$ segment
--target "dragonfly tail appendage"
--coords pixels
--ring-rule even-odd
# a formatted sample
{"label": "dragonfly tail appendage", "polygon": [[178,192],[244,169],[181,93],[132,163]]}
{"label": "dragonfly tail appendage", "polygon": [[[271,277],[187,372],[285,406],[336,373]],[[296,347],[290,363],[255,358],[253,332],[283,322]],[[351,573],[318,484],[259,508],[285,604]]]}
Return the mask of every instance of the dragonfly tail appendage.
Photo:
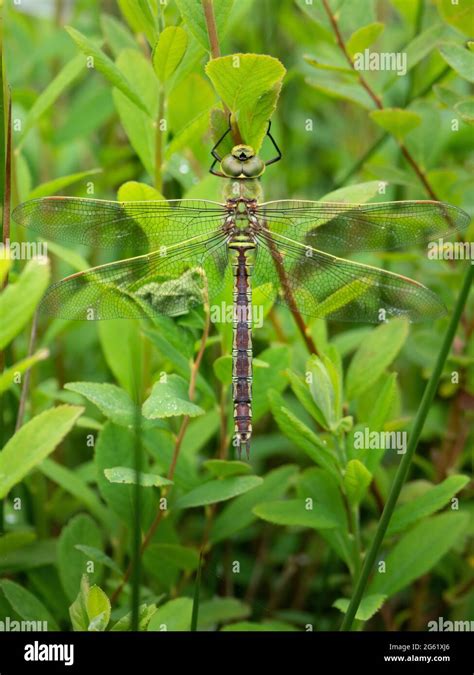
{"label": "dragonfly tail appendage", "polygon": [[250,440],[252,433],[252,340],[251,299],[250,268],[246,256],[246,246],[235,246],[237,255],[234,264],[234,310],[233,333],[233,373],[232,382],[234,406],[235,440],[239,457],[241,456],[242,448],[244,448],[249,459],[250,445]]}

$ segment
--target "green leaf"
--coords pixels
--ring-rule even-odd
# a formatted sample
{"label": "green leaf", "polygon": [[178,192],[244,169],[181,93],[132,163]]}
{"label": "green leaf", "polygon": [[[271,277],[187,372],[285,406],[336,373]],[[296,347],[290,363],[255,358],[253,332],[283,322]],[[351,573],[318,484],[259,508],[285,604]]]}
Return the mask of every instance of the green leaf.
{"label": "green leaf", "polygon": [[101,632],[105,630],[110,620],[111,610],[111,605],[109,599],[103,590],[98,585],[93,585],[89,590],[85,605],[89,623],[88,626],[88,631],[97,632]]}
{"label": "green leaf", "polygon": [[[381,607],[387,596],[383,594],[371,594],[362,598],[355,617],[357,620],[366,621],[370,619]],[[345,598],[338,598],[333,604],[333,606],[340,610],[342,613],[346,613],[350,600]]]}
{"label": "green leaf", "polygon": [[337,522],[328,510],[320,504],[307,508],[307,501],[304,499],[293,499],[291,500],[266,502],[258,505],[253,509],[254,513],[260,518],[271,523],[280,525],[302,527],[307,527],[318,529],[333,528],[337,526]]}
{"label": "green leaf", "polygon": [[273,631],[277,632],[288,631],[297,631],[297,629],[292,625],[282,621],[265,621],[261,624],[252,622],[247,622],[236,622],[222,628],[222,631],[230,632],[229,631],[235,632],[239,631],[250,632],[264,632]]}
{"label": "green leaf", "polygon": [[455,72],[464,79],[470,82],[474,82],[474,54],[469,50],[454,43],[445,43],[438,49],[442,57]]}
{"label": "green leaf", "polygon": [[136,423],[137,411],[136,407],[126,392],[115,385],[106,383],[82,382],[72,382],[66,384],[64,388],[82,395],[88,400],[98,407],[101,412],[109,419],[115,423],[124,426],[132,426]]}
{"label": "green leaf", "polygon": [[57,623],[47,608],[29,591],[18,584],[10,580],[5,579],[0,581],[0,588],[3,592],[6,598],[16,613],[25,621],[42,622],[47,622],[47,631],[55,631],[59,630]]}
{"label": "green leaf", "polygon": [[331,365],[328,359],[323,360],[314,354],[308,362],[308,372],[306,376],[309,380],[309,387],[315,405],[319,412],[318,419],[326,429],[331,429],[335,426],[337,417],[336,408],[336,395],[328,369]]}
{"label": "green leaf", "polygon": [[80,551],[86,555],[88,559],[92,560],[111,569],[119,575],[122,575],[122,571],[118,564],[111,558],[101,550],[97,548],[91,546],[76,544],[75,548]]}
{"label": "green leaf", "polygon": [[384,29],[384,24],[379,22],[374,22],[358,29],[352,34],[346,44],[346,47],[349,54],[352,58],[357,53],[363,51],[375,42]]}
{"label": "green leaf", "polygon": [[212,525],[210,540],[214,543],[229,539],[237,532],[249,526],[256,519],[252,509],[260,503],[272,499],[283,497],[288,489],[290,481],[297,470],[294,465],[286,465],[270,471],[264,478],[262,484],[248,492],[236,498],[219,513]]}
{"label": "green leaf", "polygon": [[472,37],[472,8],[471,3],[465,0],[461,0],[458,2],[453,2],[453,0],[437,0],[437,7],[440,15],[444,21],[469,37]]}
{"label": "green leaf", "polygon": [[185,415],[192,417],[204,414],[204,410],[190,401],[188,393],[188,386],[185,380],[177,375],[167,375],[165,381],[158,381],[154,384],[150,395],[143,404],[142,410],[145,417],[149,419],[165,418],[169,417]]}
{"label": "green leaf", "polygon": [[186,597],[176,599],[172,600],[160,606],[154,614],[148,626],[148,631],[189,631],[190,629],[193,599]]}
{"label": "green leaf", "polygon": [[0,294],[0,315],[2,319],[0,323],[0,349],[4,348],[22,329],[30,319],[49,282],[50,268],[47,260],[36,258],[29,261],[15,283],[11,283]]}
{"label": "green leaf", "polygon": [[161,569],[164,564],[173,568],[190,572],[194,571],[198,567],[199,559],[199,554],[195,549],[175,544],[156,543],[158,544],[151,544],[147,549],[144,556],[144,563],[146,568],[153,574],[153,570]]}
{"label": "green leaf", "polygon": [[382,593],[390,597],[410,584],[416,579],[431,570],[448,551],[453,548],[464,534],[469,524],[469,517],[467,513],[446,513],[423,520],[401,538],[388,555],[385,562],[385,573],[377,573],[369,589],[369,593]]}
{"label": "green leaf", "polygon": [[[137,483],[135,470],[130,468],[117,466],[105,470],[104,473],[106,477],[111,483],[129,484],[135,484]],[[139,478],[140,485],[144,487],[160,487],[172,484],[174,482],[156,474],[146,473],[141,472]]]}
{"label": "green leaf", "polygon": [[80,589],[74,601],[69,608],[69,613],[74,631],[88,631],[89,621],[86,606],[87,596],[90,588],[87,574],[84,574],[81,578]]}
{"label": "green leaf", "polygon": [[75,251],[58,244],[57,242],[47,241],[48,253],[52,253],[72,267],[76,271],[83,271],[90,268],[90,264],[85,259],[85,258]]}
{"label": "green leaf", "polygon": [[39,362],[48,358],[50,352],[46,349],[41,349],[31,356],[25,358],[6,369],[0,374],[0,394],[9,389],[12,385],[19,384],[18,380],[18,376],[24,373],[34,365]]}
{"label": "green leaf", "polygon": [[44,113],[49,110],[60,96],[79,75],[83,71],[85,72],[84,56],[79,55],[67,63],[45,89],[41,93],[38,97],[25,118],[20,136],[17,142],[19,144],[23,141],[28,133],[37,123]]}
{"label": "green leaf", "polygon": [[373,385],[395,358],[403,346],[408,336],[408,324],[405,319],[399,318],[382,324],[373,330],[369,336],[364,340],[356,352],[349,366],[346,380],[347,398],[352,399],[362,394]]}
{"label": "green leaf", "polygon": [[188,40],[186,31],[180,27],[174,26],[168,26],[162,32],[154,49],[152,57],[153,66],[157,75],[162,83],[166,83],[171,77],[182,60],[186,51]]}
{"label": "green leaf", "polygon": [[[131,397],[135,396],[135,392],[141,388],[139,368],[143,358],[143,345],[140,330],[140,321],[131,319],[122,322],[119,331],[113,321],[100,321],[98,328],[100,342],[102,350],[108,366],[119,384]],[[127,201],[131,199],[128,188],[129,182],[119,189],[119,201]],[[121,196],[127,192],[127,197]]]}
{"label": "green leaf", "polygon": [[266,134],[268,123],[275,109],[286,70],[278,59],[268,56],[253,54],[235,54],[210,60],[206,66],[206,72],[211,80],[218,95],[236,117],[242,137],[246,143],[250,144],[258,151]]}
{"label": "green leaf", "polygon": [[208,460],[203,463],[203,467],[207,469],[212,474],[217,478],[223,478],[235,475],[246,474],[251,472],[251,466],[246,462],[234,460],[223,460],[215,459],[213,460]]}
{"label": "green leaf", "polygon": [[24,572],[31,569],[56,564],[56,539],[48,539],[26,544],[15,550],[8,551],[0,556],[0,571],[3,573]]}
{"label": "green leaf", "polygon": [[51,453],[72,428],[78,418],[83,413],[83,408],[64,405],[46,411],[36,416],[17,431],[9,440],[0,454],[0,498],[4,498],[11,488],[18,483],[47,456]]}
{"label": "green leaf", "polygon": [[375,430],[382,431],[385,424],[389,418],[397,392],[397,373],[391,373],[385,380],[376,400],[375,404],[372,408],[368,422],[368,426],[370,430]]}
{"label": "green leaf", "polygon": [[381,185],[380,181],[366,181],[368,182],[359,183],[343,187],[329,193],[321,197],[319,201],[324,202],[361,203],[365,203],[379,194]]}
{"label": "green leaf", "polygon": [[375,110],[370,113],[370,117],[383,129],[394,135],[399,140],[403,139],[408,133],[421,124],[422,120],[421,116],[417,113],[399,108],[386,108],[382,110]]}
{"label": "green leaf", "polygon": [[80,50],[89,58],[93,58],[94,67],[105,76],[108,81],[115,87],[121,91],[130,101],[147,114],[149,114],[149,111],[130,83],[114,63],[95,43],[71,26],[66,26],[65,28]]}
{"label": "green leaf", "polygon": [[47,196],[55,195],[71,185],[82,181],[86,178],[101,173],[103,169],[96,168],[63,176],[41,184],[31,191],[28,195],[29,200],[41,198]]}
{"label": "green leaf", "polygon": [[[133,433],[124,427],[120,427],[108,422],[103,428],[98,436],[94,458],[97,474],[97,483],[102,496],[116,515],[130,527],[133,523],[135,487],[131,485],[110,483],[105,476],[105,471],[118,465],[133,470],[135,465],[136,440]],[[148,527],[155,514],[156,506],[156,497],[153,490],[141,490],[142,527]],[[143,461],[142,470],[146,471],[148,467],[147,463]]]}
{"label": "green leaf", "polygon": [[437,511],[445,506],[452,498],[455,494],[463,489],[469,481],[468,477],[461,475],[451,475],[441,483],[430,488],[423,494],[397,507],[394,512],[387,530],[387,535],[389,536],[405,530],[415,522]]}
{"label": "green leaf", "polygon": [[234,598],[228,597],[216,597],[212,599],[201,603],[199,609],[198,630],[207,630],[213,627],[217,624],[235,620],[245,618],[251,614],[251,608],[246,604]]}
{"label": "green leaf", "polygon": [[[151,605],[143,604],[139,606],[138,615],[138,631],[146,631],[149,623],[156,610],[156,605],[152,604]],[[110,629],[112,631],[127,631],[131,630],[131,621],[132,617],[130,612],[116,622]]]}
{"label": "green leaf", "polygon": [[454,106],[454,110],[460,115],[463,121],[471,125],[474,125],[474,98],[471,97],[470,99],[463,100],[459,102]]}
{"label": "green leaf", "polygon": [[36,540],[36,534],[32,531],[19,531],[17,532],[10,532],[3,534],[0,540],[0,560],[7,554],[29,544],[30,544]]}
{"label": "green leaf", "polygon": [[372,480],[372,475],[362,463],[356,459],[348,461],[343,479],[346,493],[350,502],[355,505],[359,504],[362,500]]}
{"label": "green leaf", "polygon": [[156,22],[148,0],[118,0],[119,7],[124,17],[129,25],[135,33],[144,33],[150,45],[155,44],[157,37],[157,31]]}
{"label": "green leaf", "polygon": [[[203,8],[201,0],[176,0],[176,4],[184,21],[191,32],[205,49],[209,50],[209,40]],[[219,39],[224,35],[226,23],[233,5],[234,0],[214,0],[213,5],[214,15]]]}
{"label": "green leaf", "polygon": [[128,181],[120,186],[118,193],[118,201],[139,201],[160,200],[164,200],[164,198],[160,192],[148,184],[136,181]]}
{"label": "green leaf", "polygon": [[[89,572],[87,568],[88,560],[84,553],[76,549],[77,544],[90,546],[99,550],[102,546],[102,537],[99,529],[95,522],[89,515],[79,514],[72,518],[62,531],[58,543],[58,565],[61,582],[66,594],[72,602],[75,599],[80,588],[81,579],[84,574]],[[95,567],[95,572],[89,575],[93,581],[99,581],[103,566],[99,563]]]}
{"label": "green leaf", "polygon": [[91,514],[100,520],[106,528],[110,530],[114,528],[116,522],[107,509],[98,498],[96,494],[78,474],[78,473],[50,459],[46,459],[37,467],[41,472],[67,492],[72,495],[82,504],[87,507]]}
{"label": "green leaf", "polygon": [[253,489],[262,483],[263,479],[257,476],[237,476],[225,478],[221,480],[212,480],[197,487],[179,499],[176,504],[176,508],[192,508],[225,501]]}

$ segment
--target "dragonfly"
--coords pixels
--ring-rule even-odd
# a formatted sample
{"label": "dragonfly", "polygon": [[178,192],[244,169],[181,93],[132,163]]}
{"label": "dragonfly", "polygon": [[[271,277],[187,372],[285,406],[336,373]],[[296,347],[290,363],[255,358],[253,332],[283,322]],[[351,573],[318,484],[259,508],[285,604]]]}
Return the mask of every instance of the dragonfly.
{"label": "dragonfly", "polygon": [[40,198],[18,205],[13,214],[14,220],[48,238],[89,245],[95,248],[144,247],[145,253],[75,273],[49,287],[39,309],[54,317],[71,320],[136,319],[160,315],[178,317],[207,304],[230,283],[233,289],[232,389],[235,445],[239,456],[244,448],[248,458],[252,433],[252,288],[258,286],[274,303],[286,305],[294,314],[331,320],[377,323],[402,316],[411,321],[432,320],[447,312],[443,304],[433,292],[419,282],[384,269],[348,259],[352,253],[397,250],[450,235],[468,226],[469,215],[453,205],[435,201],[408,201],[359,204],[297,200],[262,201],[261,178],[267,168],[283,157],[272,134],[270,121],[266,132],[275,154],[265,162],[250,145],[237,144],[225,155],[219,149],[232,129],[230,125],[212,149],[211,174],[225,180],[223,201],[180,199],[122,202],[59,196]]}

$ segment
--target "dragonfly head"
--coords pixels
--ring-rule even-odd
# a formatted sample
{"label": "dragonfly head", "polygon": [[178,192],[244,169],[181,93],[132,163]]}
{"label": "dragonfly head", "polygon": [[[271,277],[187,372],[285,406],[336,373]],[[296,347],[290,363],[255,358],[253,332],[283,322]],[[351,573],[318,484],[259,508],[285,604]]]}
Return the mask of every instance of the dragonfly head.
{"label": "dragonfly head", "polygon": [[225,176],[232,178],[256,178],[262,175],[265,169],[265,164],[255,153],[254,149],[248,145],[241,144],[233,147],[231,153],[227,154],[222,160],[221,165],[221,169]]}

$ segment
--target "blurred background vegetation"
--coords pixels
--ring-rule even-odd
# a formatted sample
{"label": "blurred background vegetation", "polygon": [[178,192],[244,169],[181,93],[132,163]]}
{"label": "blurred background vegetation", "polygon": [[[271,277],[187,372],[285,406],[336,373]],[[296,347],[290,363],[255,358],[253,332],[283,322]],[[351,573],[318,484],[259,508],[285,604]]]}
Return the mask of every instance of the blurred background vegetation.
{"label": "blurred background vegetation", "polygon": [[[264,326],[254,330],[255,375],[254,382],[255,436],[249,465],[233,464],[231,405],[228,377],[229,325],[212,325],[197,379],[195,402],[202,413],[191,419],[180,445],[172,489],[152,486],[142,488],[141,534],[148,537],[142,565],[140,628],[189,630],[199,551],[203,550],[199,629],[330,630],[338,627],[400,459],[396,452],[360,451],[353,446],[355,429],[408,430],[435,360],[448,319],[409,327],[399,320],[378,328],[310,321],[308,326],[321,358],[310,356],[289,312],[267,306]],[[13,316],[0,340],[6,369],[1,380],[4,451],[24,466],[2,488],[4,533],[0,541],[0,617],[49,620],[50,628],[108,630],[130,611],[130,582],[121,587],[133,547],[133,486],[110,482],[103,470],[134,465],[134,440],[130,428],[135,399],[156,407],[159,420],[142,417],[145,471],[169,477],[183,418],[190,409],[184,393],[176,417],[165,416],[160,378],[166,372],[178,389],[189,382],[204,327],[204,313],[146,324],[132,321],[88,323],[39,320],[36,344],[30,345],[34,310],[48,282],[104,261],[98,250],[50,244],[51,266],[14,262],[2,309]],[[271,128],[283,152],[283,161],[269,168],[262,180],[265,199],[316,199],[338,190],[332,200],[353,201],[438,198],[472,212],[472,52],[466,42],[474,17],[468,2],[417,0],[312,1],[300,0],[214,0],[221,54],[254,53],[278,58],[287,70]],[[4,56],[13,105],[12,204],[56,193],[106,199],[221,198],[222,183],[208,173],[213,136],[226,114],[204,67],[211,57],[201,3],[196,0],[25,1],[4,4]],[[417,456],[380,556],[388,569],[374,576],[358,616],[357,628],[425,630],[432,618],[474,620],[474,552],[472,546],[472,470],[474,390],[474,307],[470,298],[426,424]],[[431,287],[451,309],[459,291],[464,265],[412,252],[365,255],[361,260],[408,275]],[[342,47],[349,51],[407,52],[408,72],[402,77],[391,71],[352,73]],[[170,25],[182,29],[168,36],[180,59],[165,73],[153,48]],[[33,363],[28,391],[15,375]],[[377,107],[408,110],[383,117],[371,114]],[[314,499],[314,511],[301,515],[302,499]],[[156,522],[164,489],[170,504]],[[11,240],[22,241],[28,234],[16,227]],[[115,629],[130,628],[127,617]],[[95,67],[84,67],[92,53]],[[304,380],[310,371],[315,385]]]}

